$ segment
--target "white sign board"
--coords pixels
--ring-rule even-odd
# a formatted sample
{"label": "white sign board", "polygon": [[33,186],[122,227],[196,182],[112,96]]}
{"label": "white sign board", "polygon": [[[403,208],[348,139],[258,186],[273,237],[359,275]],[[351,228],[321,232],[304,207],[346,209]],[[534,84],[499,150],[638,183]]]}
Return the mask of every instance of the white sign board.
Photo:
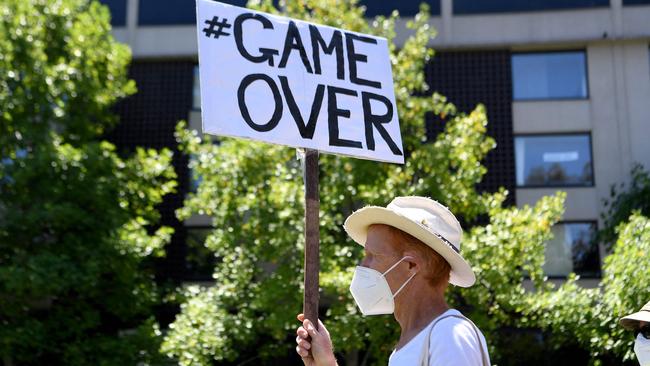
{"label": "white sign board", "polygon": [[388,46],[386,39],[272,15],[208,0],[197,0],[197,32],[198,36],[203,132],[210,134],[232,136],[380,161],[403,163],[404,157],[394,93]]}

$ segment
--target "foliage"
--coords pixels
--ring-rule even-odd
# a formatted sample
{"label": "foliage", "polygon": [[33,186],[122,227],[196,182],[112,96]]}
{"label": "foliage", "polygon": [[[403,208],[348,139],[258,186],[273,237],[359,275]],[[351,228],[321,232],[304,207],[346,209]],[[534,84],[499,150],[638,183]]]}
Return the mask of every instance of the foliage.
{"label": "foliage", "polygon": [[[442,201],[454,211],[471,220],[482,214],[491,214],[496,224],[470,232],[467,255],[482,258],[503,257],[501,265],[476,267],[495,290],[507,289],[507,293],[492,293],[490,287],[471,296],[461,293],[455,296],[467,302],[491,301],[493,307],[482,318],[487,319],[508,308],[508,300],[523,296],[520,280],[524,270],[534,274],[536,280],[542,277],[535,265],[541,261],[526,254],[541,250],[549,228],[561,215],[562,197],[545,200],[535,208],[501,210],[506,192],[479,195],[474,188],[486,171],[480,162],[495,144],[485,133],[486,115],[481,105],[469,114],[460,113],[440,95],[421,96],[427,89],[422,72],[432,53],[426,46],[435,32],[429,27],[425,8],[409,25],[414,32],[400,49],[394,45],[396,13],[368,24],[354,2],[307,1],[285,4],[289,16],[382,36],[389,39],[397,102],[407,160],[402,166],[325,155],[320,157],[321,223],[321,274],[322,302],[328,306],[327,323],[341,352],[367,348],[366,356],[378,363],[384,362],[396,336],[396,329],[390,317],[360,317],[347,291],[353,267],[361,257],[360,247],[350,244],[341,226],[345,217],[363,204],[386,204],[386,200],[398,195],[426,195]],[[229,360],[250,355],[243,350],[256,346],[254,356],[267,357],[288,352],[292,344],[286,341],[296,328],[295,314],[300,311],[302,298],[303,200],[302,171],[294,151],[284,147],[226,138],[218,146],[203,140],[180,124],[177,131],[180,148],[194,157],[191,168],[203,178],[197,192],[189,195],[178,215],[183,220],[195,213],[211,215],[215,230],[204,243],[220,260],[214,271],[215,287],[189,287],[185,302],[163,345],[163,350],[184,364],[210,364],[212,360]],[[444,132],[429,144],[425,140],[424,113],[435,112],[446,121]],[[510,277],[501,275],[509,260],[514,258],[521,268]],[[276,12],[264,3],[264,10]]]}
{"label": "foliage", "polygon": [[[326,312],[322,314],[340,356],[359,353],[361,364],[384,364],[397,339],[398,329],[391,316],[361,317],[348,290],[354,266],[359,262],[363,251],[345,235],[342,224],[349,214],[366,204],[384,205],[396,195],[424,195],[440,201],[468,221],[486,217],[488,225],[474,227],[464,236],[462,252],[472,265],[480,281],[470,289],[450,288],[448,296],[450,303],[469,315],[486,333],[493,361],[500,362],[500,350],[495,346],[508,347],[507,342],[497,342],[503,329],[551,329],[558,332],[557,345],[575,344],[571,336],[564,336],[568,325],[564,321],[555,328],[553,321],[558,317],[581,324],[583,336],[592,330],[582,319],[580,310],[591,305],[593,300],[581,294],[597,291],[581,289],[572,279],[557,291],[543,275],[544,243],[551,238],[550,229],[563,215],[564,193],[542,199],[533,207],[503,208],[507,192],[479,193],[474,189],[487,170],[481,163],[495,143],[486,133],[486,110],[480,105],[468,114],[460,112],[442,96],[429,92],[424,79],[424,67],[433,53],[427,46],[435,33],[429,26],[426,5],[409,25],[410,36],[399,49],[394,43],[397,14],[376,18],[369,25],[356,1],[303,0],[282,2],[283,15],[384,37],[389,40],[396,96],[406,159],[405,165],[385,164],[330,155],[320,156],[321,303]],[[195,213],[212,216],[214,229],[204,245],[219,258],[213,273],[215,283],[211,286],[189,286],[185,292],[186,298],[162,345],[162,351],[185,365],[206,365],[237,360],[241,363],[255,362],[293,353],[296,323],[295,316],[302,309],[303,251],[303,183],[301,167],[294,150],[280,146],[223,137],[217,146],[180,123],[175,134],[183,152],[194,157],[189,165],[201,182],[196,192],[188,195],[177,216],[185,220]],[[590,344],[580,343],[595,356],[624,350],[621,331],[616,331]],[[445,123],[443,132],[432,141],[426,140],[424,116],[428,111],[437,114]],[[267,12],[279,13],[270,0],[263,0],[250,4]],[[608,341],[621,342],[619,348],[595,349]],[[530,278],[532,291],[524,289],[523,281]],[[609,285],[615,297],[623,294]],[[604,312],[591,317],[603,321]]]}
{"label": "foliage", "polygon": [[155,207],[175,186],[170,152],[138,149],[130,158],[121,158],[109,142],[100,141],[102,133],[117,121],[110,109],[118,99],[135,92],[134,83],[126,78],[130,54],[128,48],[115,42],[111,35],[108,9],[98,3],[79,0],[7,0],[0,3],[0,121],[0,325],[0,355],[5,363],[25,365],[57,364],[76,365],[104,365],[148,363],[158,358],[159,332],[150,314],[158,296],[146,258],[163,255],[163,246],[170,240],[171,228],[151,229],[160,217]]}
{"label": "foliage", "polygon": [[[521,316],[527,298],[531,296],[531,292],[525,290],[523,278],[528,277],[537,291],[542,292],[550,289],[542,270],[544,262],[545,243],[553,237],[549,228],[559,220],[563,213],[564,193],[559,193],[554,196],[543,197],[534,207],[512,208],[504,209],[496,205],[490,211],[490,223],[485,226],[475,226],[463,240],[463,254],[472,264],[478,283],[470,288],[452,288],[451,298],[462,307],[469,308],[467,312],[471,319],[480,324],[488,339],[498,339],[501,328],[507,326],[517,326],[516,322]],[[497,350],[492,348],[491,356],[495,359]]]}
{"label": "foliage", "polygon": [[603,269],[604,275],[599,287],[592,289],[581,288],[576,283],[576,276],[572,277],[555,291],[547,292],[539,296],[530,296],[526,310],[530,323],[553,331],[559,337],[557,342],[577,341],[592,354],[594,364],[602,364],[602,359],[612,355],[627,360],[633,358],[633,347],[634,337],[626,332],[618,323],[618,318],[637,311],[650,297],[650,289],[647,282],[647,274],[650,269],[650,219],[637,213],[631,216],[628,222],[623,223],[617,228],[618,238],[611,255],[605,257]]}
{"label": "foliage", "polygon": [[631,181],[628,188],[624,183],[620,184],[617,190],[616,185],[611,185],[610,195],[609,199],[604,199],[605,212],[601,214],[604,224],[603,228],[599,231],[599,239],[605,243],[614,243],[616,239],[616,229],[619,225],[627,220],[632,212],[636,210],[640,211],[644,215],[650,215],[650,174],[642,165],[637,163],[631,170]]}

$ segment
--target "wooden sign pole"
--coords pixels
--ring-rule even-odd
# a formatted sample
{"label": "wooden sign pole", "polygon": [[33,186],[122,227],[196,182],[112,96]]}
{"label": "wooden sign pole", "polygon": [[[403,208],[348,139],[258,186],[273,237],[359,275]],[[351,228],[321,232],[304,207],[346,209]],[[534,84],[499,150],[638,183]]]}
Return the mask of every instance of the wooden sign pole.
{"label": "wooden sign pole", "polygon": [[304,300],[303,311],[305,318],[310,320],[318,330],[319,279],[319,183],[318,150],[309,149],[305,149],[304,164],[303,169],[305,189],[305,241],[304,268]]}

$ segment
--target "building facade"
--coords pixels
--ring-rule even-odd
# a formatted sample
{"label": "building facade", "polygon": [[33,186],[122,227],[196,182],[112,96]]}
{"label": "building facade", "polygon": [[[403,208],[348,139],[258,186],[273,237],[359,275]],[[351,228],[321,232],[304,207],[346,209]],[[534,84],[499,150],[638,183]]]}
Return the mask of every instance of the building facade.
{"label": "building facade", "polygon": [[[489,122],[488,133],[497,140],[497,148],[489,154],[486,162],[488,173],[479,188],[490,191],[503,187],[510,191],[510,203],[519,206],[534,204],[541,197],[562,190],[567,192],[566,210],[562,222],[554,227],[555,239],[547,245],[546,274],[560,280],[572,271],[581,274],[585,286],[597,285],[604,251],[603,245],[595,242],[593,235],[602,222],[603,199],[609,197],[611,185],[628,181],[633,164],[639,163],[650,169],[650,103],[650,0],[543,0],[529,1],[505,0],[441,0],[428,1],[438,36],[430,43],[437,53],[425,71],[432,90],[445,95],[462,110],[469,111],[478,103],[486,104]],[[188,0],[101,0],[111,8],[115,37],[132,48],[134,60],[130,72],[140,92],[117,106],[122,122],[108,137],[123,150],[136,146],[175,147],[173,133],[177,120],[186,119],[193,128],[200,127],[195,16],[195,2]],[[167,277],[181,281],[209,280],[212,268],[201,242],[210,229],[210,218],[195,217],[181,224],[173,216],[192,184],[186,157],[176,154],[174,162],[179,178],[178,193],[168,198],[162,208],[163,223],[176,229],[166,260],[160,269]],[[404,18],[398,26],[397,42],[402,44],[408,35],[405,22],[417,12],[420,1],[406,0],[395,2],[365,0],[368,16],[387,14],[395,7]],[[432,116],[426,120],[431,139],[442,129]],[[242,7],[246,1],[224,1]]]}

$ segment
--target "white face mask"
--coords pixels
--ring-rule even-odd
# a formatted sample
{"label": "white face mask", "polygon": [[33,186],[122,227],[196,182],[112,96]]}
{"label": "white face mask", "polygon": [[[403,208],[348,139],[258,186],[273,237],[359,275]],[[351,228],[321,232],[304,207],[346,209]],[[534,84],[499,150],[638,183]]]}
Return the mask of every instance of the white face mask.
{"label": "white face mask", "polygon": [[644,338],[640,332],[635,341],[634,347],[634,351],[641,366],[650,366],[650,340]]}
{"label": "white face mask", "polygon": [[399,289],[393,295],[384,276],[406,258],[405,256],[396,263],[383,273],[383,274],[373,269],[367,267],[357,266],[350,286],[350,290],[354,299],[363,315],[369,315],[390,314],[394,312],[394,298],[417,273],[412,274]]}

